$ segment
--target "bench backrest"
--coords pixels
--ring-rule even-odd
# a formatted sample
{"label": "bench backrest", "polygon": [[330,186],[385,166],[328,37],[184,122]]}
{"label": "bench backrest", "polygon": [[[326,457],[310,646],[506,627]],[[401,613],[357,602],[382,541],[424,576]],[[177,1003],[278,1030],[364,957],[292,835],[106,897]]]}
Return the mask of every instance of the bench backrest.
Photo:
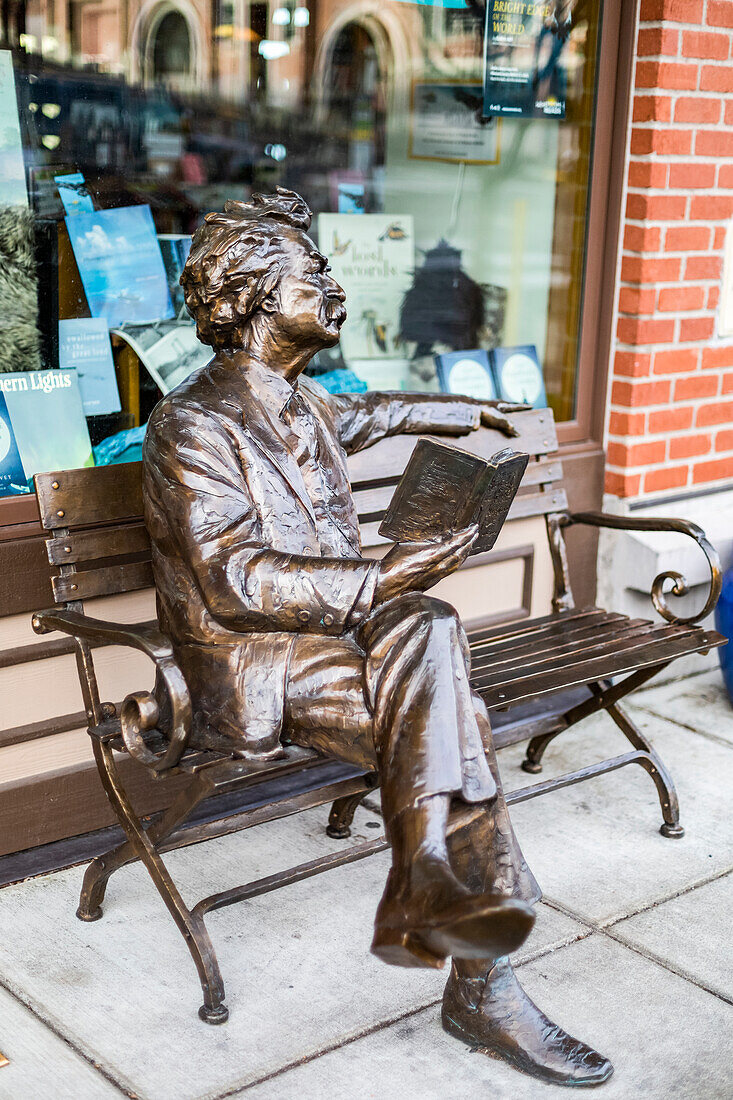
{"label": "bench backrest", "polygon": [[[117,595],[149,587],[153,584],[150,543],[142,518],[142,465],[138,462],[91,469],[87,468],[36,475],[35,481],[42,527],[51,534],[45,542],[50,564],[57,568],[50,579],[56,604],[76,603],[93,597]],[[531,456],[521,487],[508,516],[512,519],[562,512],[567,506],[560,461],[551,455],[558,448],[552,412],[546,408],[511,415],[519,435],[510,440],[495,430],[483,429],[454,441],[462,448],[486,457],[508,445]],[[402,436],[386,440],[349,458],[350,476],[365,545],[384,543],[376,531],[418,437]]]}

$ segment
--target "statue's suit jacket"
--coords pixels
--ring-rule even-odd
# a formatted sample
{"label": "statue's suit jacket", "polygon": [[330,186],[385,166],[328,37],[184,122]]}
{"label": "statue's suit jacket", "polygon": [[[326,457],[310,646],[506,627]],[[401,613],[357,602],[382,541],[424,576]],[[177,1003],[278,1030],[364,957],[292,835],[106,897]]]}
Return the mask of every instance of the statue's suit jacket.
{"label": "statue's suit jacket", "polygon": [[338,557],[324,557],[313,508],[299,467],[288,446],[286,430],[267,392],[267,372],[257,363],[243,364],[223,352],[159,403],[150,418],[143,452],[145,516],[151,539],[161,627],[169,634],[191,692],[195,716],[193,744],[232,747],[257,755],[277,751],[282,727],[288,659],[297,632],[345,635],[370,614],[379,566],[362,558],[358,522],[347,475],[346,456],[392,434],[434,431],[460,436],[478,425],[478,403],[436,395],[377,393],[332,396],[310,379],[300,378],[297,389],[313,415],[318,441],[318,456],[326,497],[326,522],[345,551]]}

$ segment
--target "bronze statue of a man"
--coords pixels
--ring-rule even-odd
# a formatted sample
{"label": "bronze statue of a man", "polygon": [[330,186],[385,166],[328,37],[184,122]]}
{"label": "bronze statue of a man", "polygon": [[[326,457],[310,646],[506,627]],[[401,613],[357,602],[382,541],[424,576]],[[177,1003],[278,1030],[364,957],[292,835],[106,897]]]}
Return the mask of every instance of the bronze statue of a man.
{"label": "bronze statue of a man", "polygon": [[282,742],[292,742],[378,772],[392,865],[376,917],[372,951],[388,963],[438,968],[453,957],[443,1008],[443,1026],[465,1043],[481,1047],[544,1080],[572,1085],[601,1083],[613,1070],[607,1060],[551,1023],[522,991],[507,956],[527,938],[540,892],[519,850],[501,790],[486,709],[469,684],[469,649],[455,609],[423,593],[465,561],[477,533],[473,527],[437,541],[397,545],[380,562],[363,558],[345,456],[396,433],[438,432],[459,437],[484,423],[512,432],[500,408],[449,396],[384,393],[332,396],[301,373],[318,350],[336,343],[345,317],[344,293],[329,273],[328,262],[306,235],[312,215],[299,195],[279,189],[278,194],[225,204],[225,212],[210,214],[196,234],[181,280],[201,340],[214,348],[213,360],[160,402],[150,419],[144,449],[144,488],[162,628],[171,637],[195,704],[194,743],[255,759],[279,754]]}

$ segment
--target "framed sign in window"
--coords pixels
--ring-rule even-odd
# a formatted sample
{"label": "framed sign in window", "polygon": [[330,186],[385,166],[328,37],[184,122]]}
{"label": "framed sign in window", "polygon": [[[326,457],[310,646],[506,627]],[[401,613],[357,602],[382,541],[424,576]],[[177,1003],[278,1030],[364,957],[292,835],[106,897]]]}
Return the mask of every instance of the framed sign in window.
{"label": "framed sign in window", "polygon": [[501,121],[497,119],[481,119],[483,86],[472,83],[414,81],[412,87],[408,157],[412,159],[486,165],[497,165],[500,160],[500,143]]}

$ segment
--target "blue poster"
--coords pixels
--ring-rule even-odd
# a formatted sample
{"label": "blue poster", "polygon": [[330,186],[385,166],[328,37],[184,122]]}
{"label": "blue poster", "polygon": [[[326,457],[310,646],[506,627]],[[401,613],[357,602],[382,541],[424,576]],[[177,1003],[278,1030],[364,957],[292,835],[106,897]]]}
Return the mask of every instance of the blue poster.
{"label": "blue poster", "polygon": [[12,427],[6,402],[2,391],[0,391],[0,496],[12,495],[29,492],[29,489]]}
{"label": "blue poster", "polygon": [[109,333],[106,321],[102,318],[79,318],[59,321],[59,367],[63,369],[76,369],[85,417],[121,411],[121,406],[111,349]]}
{"label": "blue poster", "polygon": [[82,172],[55,176],[54,181],[57,186],[62,204],[67,214],[74,214],[82,212],[94,212],[94,207],[92,199]]}
{"label": "blue poster", "polygon": [[108,328],[131,322],[140,323],[172,318],[174,314],[167,283],[165,270],[150,209],[146,204],[93,212],[82,212],[67,216],[65,221],[91,313],[106,320]]}

